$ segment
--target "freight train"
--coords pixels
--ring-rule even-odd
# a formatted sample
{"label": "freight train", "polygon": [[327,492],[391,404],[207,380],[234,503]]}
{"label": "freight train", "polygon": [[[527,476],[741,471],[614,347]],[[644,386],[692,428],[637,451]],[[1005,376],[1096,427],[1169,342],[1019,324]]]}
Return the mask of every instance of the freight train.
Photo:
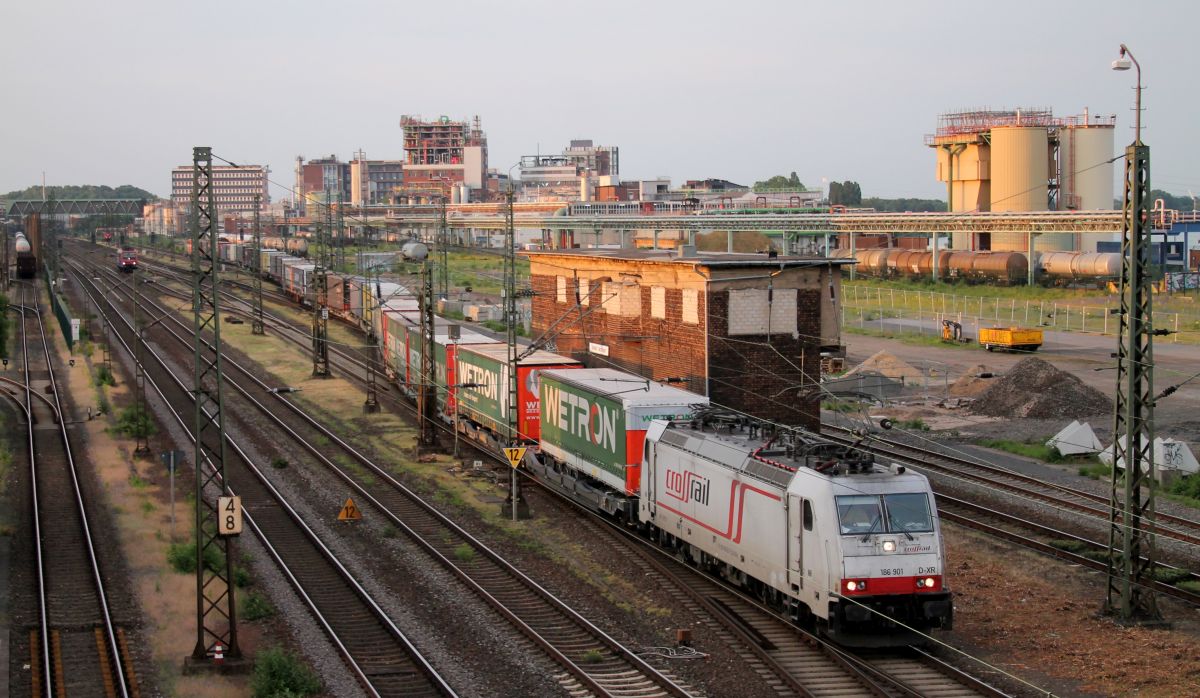
{"label": "freight train", "polygon": [[[849,646],[892,646],[920,641],[919,632],[952,628],[953,608],[944,577],[945,557],[933,495],[926,477],[897,465],[881,465],[864,449],[836,444],[804,430],[770,424],[718,408],[701,395],[610,368],[584,368],[578,360],[543,350],[524,348],[517,364],[516,432],[510,440],[508,345],[435,315],[432,350],[437,418],[493,453],[515,441],[528,447],[523,466],[548,486],[643,533],[692,564],[719,575],[773,607]],[[417,298],[401,284],[330,273],[327,278],[329,313],[378,337],[388,377],[406,395],[415,397],[422,387],[422,357],[426,350]],[[300,301],[308,299],[312,264],[277,250],[226,243],[218,256],[251,267],[256,253],[263,275]]]}
{"label": "freight train", "polygon": [[32,247],[29,241],[23,233],[17,232],[14,244],[16,256],[16,267],[17,277],[21,279],[31,279],[36,275],[37,263],[36,256],[33,252]]}
{"label": "freight train", "polygon": [[[1028,256],[1020,252],[943,250],[939,253],[937,261],[938,277],[943,280],[960,280],[970,283],[986,283],[1006,285],[1027,284],[1029,268]],[[1118,253],[1042,252],[1035,254],[1037,279],[1042,283],[1050,285],[1083,284],[1100,284],[1120,278],[1122,257]],[[858,261],[855,273],[885,278],[930,278],[933,268],[933,255],[931,251],[894,248],[859,249],[853,254]]]}

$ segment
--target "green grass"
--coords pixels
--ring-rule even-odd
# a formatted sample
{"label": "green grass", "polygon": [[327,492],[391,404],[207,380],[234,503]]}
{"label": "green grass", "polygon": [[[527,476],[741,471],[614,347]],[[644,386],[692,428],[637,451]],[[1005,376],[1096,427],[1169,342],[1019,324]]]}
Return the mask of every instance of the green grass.
{"label": "green grass", "polygon": [[288,468],[289,464],[288,460],[282,457],[275,457],[271,462],[271,467],[278,469],[283,469]]}
{"label": "green grass", "polygon": [[919,418],[903,420],[897,422],[895,426],[899,428],[914,431],[930,431],[932,428]]}
{"label": "green grass", "polygon": [[142,490],[148,487],[150,484],[136,473],[129,476],[129,483],[132,488],[136,490]]}
{"label": "green grass", "polygon": [[457,560],[468,563],[474,560],[476,554],[474,549],[468,544],[464,543],[457,546],[454,550],[454,555]]}
{"label": "green grass", "polygon": [[1049,540],[1049,545],[1060,550],[1080,555],[1089,559],[1102,562],[1107,561],[1107,551],[1096,549],[1080,541],[1069,539]]}
{"label": "green grass", "polygon": [[1166,491],[1170,498],[1181,503],[1196,507],[1200,507],[1200,474],[1190,474],[1182,477],[1176,480],[1169,485]]}
{"label": "green grass", "polygon": [[825,410],[841,413],[847,413],[856,412],[860,410],[859,404],[850,401],[841,400],[837,401],[822,401],[821,408]]}
{"label": "green grass", "polygon": [[1066,459],[1055,449],[1045,445],[1044,440],[1029,439],[1024,441],[1018,441],[1006,439],[987,439],[977,442],[982,446],[1011,453],[1049,463],[1061,462]]}
{"label": "green grass", "polygon": [[903,332],[887,330],[881,331],[877,328],[863,327],[857,327],[851,324],[848,318],[842,329],[843,333],[875,337],[894,340],[906,344],[920,346],[933,346],[945,348],[968,349],[978,348],[978,345],[970,343],[947,343],[942,341],[939,336],[914,332]]}
{"label": "green grass", "polygon": [[1112,473],[1111,467],[1097,461],[1079,466],[1078,473],[1081,477],[1086,477],[1097,480],[1107,480],[1111,479]]}
{"label": "green grass", "polygon": [[255,660],[255,666],[251,681],[251,689],[253,698],[288,698],[312,695],[321,691],[321,682],[309,667],[293,654],[279,647],[274,647],[259,652]]}
{"label": "green grass", "polygon": [[602,662],[604,658],[603,653],[599,650],[594,649],[584,652],[581,656],[581,661],[586,664],[594,664]]}
{"label": "green grass", "polygon": [[[857,287],[861,305],[865,290],[883,289],[884,304],[890,303],[890,291],[896,291],[898,300],[900,291],[941,293],[963,297],[980,298],[999,298],[1007,300],[1066,301],[1085,299],[1101,299],[1109,297],[1106,291],[1095,289],[1084,289],[1048,288],[1040,286],[998,286],[987,284],[954,283],[926,280],[843,280],[843,299],[847,294],[845,289]],[[853,290],[849,295],[853,299]],[[916,308],[915,301],[911,307]]]}

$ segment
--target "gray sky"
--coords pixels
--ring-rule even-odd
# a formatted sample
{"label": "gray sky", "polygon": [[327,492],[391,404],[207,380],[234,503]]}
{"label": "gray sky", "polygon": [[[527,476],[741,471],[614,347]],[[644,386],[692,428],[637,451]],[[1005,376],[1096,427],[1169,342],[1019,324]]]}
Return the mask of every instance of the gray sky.
{"label": "gray sky", "polygon": [[559,151],[571,137],[619,146],[624,177],[723,178],[744,184],[794,170],[810,188],[827,179],[860,181],[864,195],[945,197],[934,177],[934,154],[921,143],[941,112],[966,107],[1051,106],[1057,115],[1117,113],[1117,148],[1132,140],[1133,73],[1109,70],[1123,40],[1145,68],[1144,140],[1152,146],[1152,185],[1177,193],[1200,192],[1195,43],[1200,4],[1184,2],[799,2],[514,1],[402,2],[230,2],[12,0],[6,7],[0,54],[7,97],[0,134],[0,192],[38,183],[44,170],[49,184],[133,184],[165,196],[172,166],[189,162],[193,145],[209,145],[226,159],[271,165],[276,182],[290,185],[293,156],[350,155],[361,146],[371,158],[402,158],[401,114],[480,116],[489,140],[491,166],[504,171],[524,154]]}

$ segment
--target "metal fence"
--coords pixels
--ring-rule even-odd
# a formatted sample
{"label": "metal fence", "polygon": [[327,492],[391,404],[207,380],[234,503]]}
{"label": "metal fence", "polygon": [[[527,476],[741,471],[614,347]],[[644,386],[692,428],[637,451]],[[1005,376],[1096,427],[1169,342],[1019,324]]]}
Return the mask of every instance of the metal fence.
{"label": "metal fence", "polygon": [[60,328],[69,351],[73,351],[74,344],[79,341],[80,325],[78,319],[72,318],[68,307],[51,283],[51,273],[47,265],[44,276],[53,311],[58,321]]}
{"label": "metal fence", "polygon": [[[1117,306],[1080,304],[1056,301],[1024,300],[1009,298],[966,296],[936,292],[846,285],[843,290],[842,326],[940,335],[942,319],[957,321],[965,327],[1025,326],[1057,331],[1115,335],[1120,330]],[[1200,342],[1200,316],[1175,312],[1154,311],[1153,323],[1154,328],[1171,330],[1168,342]]]}

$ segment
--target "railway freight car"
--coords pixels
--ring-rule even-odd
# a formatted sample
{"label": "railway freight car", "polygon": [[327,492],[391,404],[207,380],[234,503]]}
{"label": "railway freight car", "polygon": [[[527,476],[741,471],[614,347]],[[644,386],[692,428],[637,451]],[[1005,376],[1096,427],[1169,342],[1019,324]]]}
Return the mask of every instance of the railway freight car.
{"label": "railway freight car", "polygon": [[14,244],[14,248],[16,256],[16,268],[17,278],[24,279],[30,279],[35,277],[37,269],[37,258],[28,239],[21,233],[17,233]]}
{"label": "railway freight car", "polygon": [[[509,439],[508,390],[510,379],[507,344],[491,343],[460,346],[454,361],[454,373],[447,376],[446,384],[450,386],[448,410],[452,415],[455,410],[471,419],[468,427],[479,433],[470,434],[478,440],[486,441],[498,439],[493,446],[501,445]],[[536,443],[540,437],[541,399],[540,387],[541,377],[550,369],[578,369],[580,362],[547,351],[537,350],[519,359],[517,366],[517,412],[516,419],[517,439],[523,443]],[[460,382],[464,386],[455,388]]]}
{"label": "railway freight car", "polygon": [[656,422],[646,431],[639,517],[667,546],[699,566],[715,571],[794,619],[813,618],[819,630],[845,645],[884,646],[923,641],[918,632],[952,627],[952,600],[943,580],[945,562],[933,495],[926,477],[899,466],[882,467],[870,454],[824,442],[800,431],[768,432],[769,426],[730,422],[723,426]]}
{"label": "railway freight car", "polygon": [[540,462],[532,465],[547,482],[585,500],[592,506],[627,521],[634,521],[643,459],[643,443],[650,424],[655,420],[691,420],[695,409],[709,404],[706,397],[612,369],[547,370],[540,374],[541,427]]}

